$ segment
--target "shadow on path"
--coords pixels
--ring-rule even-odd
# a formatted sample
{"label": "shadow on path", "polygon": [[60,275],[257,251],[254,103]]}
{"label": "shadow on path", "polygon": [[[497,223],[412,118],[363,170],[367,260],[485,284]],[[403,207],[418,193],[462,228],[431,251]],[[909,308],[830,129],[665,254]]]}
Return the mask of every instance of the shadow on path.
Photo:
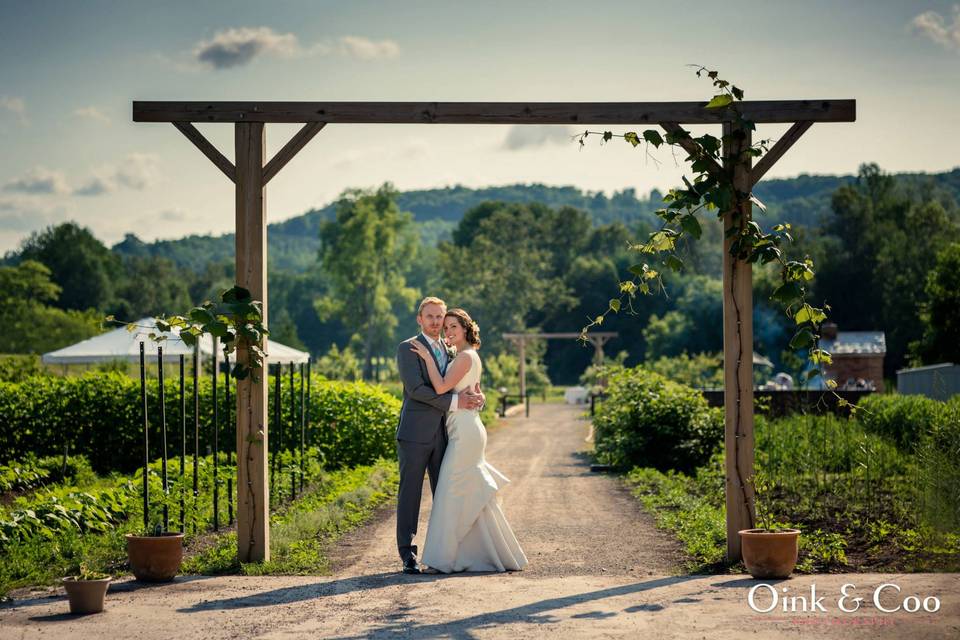
{"label": "shadow on path", "polygon": [[[173,582],[159,583],[140,582],[134,579],[112,582],[109,587],[108,594],[127,593],[148,589],[168,588],[172,585],[213,579],[219,576],[189,575],[179,575]],[[15,609],[25,607],[49,604],[59,601],[68,601],[65,592],[60,592],[27,598],[13,600],[6,602],[0,603],[0,611],[7,609]],[[39,620],[44,618],[32,618]],[[47,616],[48,619],[54,616]]]}
{"label": "shadow on path", "polygon": [[[555,624],[561,622],[560,618],[550,614],[551,611],[608,598],[638,593],[703,578],[703,576],[680,576],[662,578],[585,593],[548,599],[500,611],[480,614],[453,621],[434,624],[420,624],[410,619],[384,622],[374,629],[366,630],[360,635],[342,636],[337,640],[348,640],[383,637],[450,638],[473,639],[472,630],[519,622],[530,624]],[[595,611],[576,615],[575,617],[601,619],[617,615],[616,613]],[[659,605],[648,605],[639,607],[628,607],[625,612],[656,611],[660,609]]]}

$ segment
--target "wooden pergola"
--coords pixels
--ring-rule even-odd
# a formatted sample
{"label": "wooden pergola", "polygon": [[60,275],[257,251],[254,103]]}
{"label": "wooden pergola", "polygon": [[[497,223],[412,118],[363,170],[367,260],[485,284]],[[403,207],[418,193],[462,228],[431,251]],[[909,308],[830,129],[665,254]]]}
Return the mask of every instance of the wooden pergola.
{"label": "wooden pergola", "polygon": [[[581,333],[571,333],[558,332],[554,333],[505,333],[501,336],[518,347],[519,386],[521,398],[526,398],[526,378],[525,357],[526,343],[531,340],[544,339],[577,339],[581,338]],[[603,347],[606,342],[619,336],[617,332],[591,332],[586,335],[588,341],[593,345],[595,350],[594,359],[594,364],[602,364],[604,357]]]}
{"label": "wooden pergola", "polygon": [[[265,320],[268,312],[265,185],[327,124],[403,124],[594,125],[655,126],[671,131],[683,124],[721,125],[725,135],[733,132],[737,119],[727,110],[705,109],[706,102],[583,102],[579,103],[469,102],[221,102],[133,101],[134,122],[171,122],[235,184],[236,222],[236,282],[261,301]],[[754,458],[752,356],[752,265],[732,258],[725,250],[723,268],[724,349],[727,552],[730,561],[741,558],[738,530],[754,527],[755,516],[752,491],[746,480],[752,475]],[[242,562],[269,560],[267,376],[259,376],[257,381],[247,378],[238,384],[237,400],[238,502],[238,557]],[[792,123],[790,128],[754,167],[736,163],[734,182],[739,191],[748,192],[814,122],[854,122],[855,100],[744,101],[737,104],[742,117],[755,123]],[[199,122],[234,123],[235,163],[231,162],[191,124]],[[265,123],[303,123],[303,127],[269,161],[265,156]],[[725,141],[724,157],[731,157],[738,151]],[[741,140],[751,145],[751,132],[744,130]],[[752,208],[748,201],[743,212],[748,219]],[[725,227],[730,228],[732,213],[724,217]],[[238,355],[242,362],[247,355],[242,349]]]}

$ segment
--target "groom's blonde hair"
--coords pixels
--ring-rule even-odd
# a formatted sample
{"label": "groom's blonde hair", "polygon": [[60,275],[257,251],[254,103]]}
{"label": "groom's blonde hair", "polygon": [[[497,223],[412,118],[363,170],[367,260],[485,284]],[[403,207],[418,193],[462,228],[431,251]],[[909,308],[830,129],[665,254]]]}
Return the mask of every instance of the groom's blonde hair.
{"label": "groom's blonde hair", "polygon": [[445,311],[447,307],[445,302],[441,299],[437,297],[429,296],[423,299],[420,303],[418,307],[417,316],[421,315],[423,309],[426,305],[431,304],[436,304],[442,307]]}

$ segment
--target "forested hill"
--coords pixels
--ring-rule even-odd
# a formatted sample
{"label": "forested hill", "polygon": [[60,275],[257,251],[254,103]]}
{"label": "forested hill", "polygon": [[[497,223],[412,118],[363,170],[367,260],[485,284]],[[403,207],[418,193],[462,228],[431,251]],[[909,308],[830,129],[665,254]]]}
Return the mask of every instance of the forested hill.
{"label": "forested hill", "polygon": [[[471,189],[463,186],[402,192],[397,199],[401,209],[413,213],[424,241],[432,243],[447,236],[467,210],[486,200],[514,202],[540,202],[552,207],[571,206],[588,212],[596,225],[619,221],[631,224],[640,221],[654,222],[653,211],[660,206],[660,194],[655,191],[647,196],[638,196],[633,189],[626,189],[609,197],[601,193],[586,192],[571,186],[561,187],[532,184]],[[822,224],[824,216],[831,216],[830,197],[839,185],[853,180],[854,176],[818,176],[802,175],[795,178],[762,181],[756,190],[756,196],[767,206],[769,219],[807,226]],[[315,263],[319,244],[318,235],[321,221],[332,218],[335,208],[332,203],[321,209],[315,209],[269,226],[269,260],[272,269],[301,271]],[[113,247],[115,252],[126,255],[150,255],[167,257],[178,265],[199,272],[211,261],[232,261],[234,252],[233,234],[214,236],[191,235],[180,239],[144,243],[132,234]],[[902,183],[928,188],[931,182],[960,202],[960,168],[937,174],[895,174]]]}

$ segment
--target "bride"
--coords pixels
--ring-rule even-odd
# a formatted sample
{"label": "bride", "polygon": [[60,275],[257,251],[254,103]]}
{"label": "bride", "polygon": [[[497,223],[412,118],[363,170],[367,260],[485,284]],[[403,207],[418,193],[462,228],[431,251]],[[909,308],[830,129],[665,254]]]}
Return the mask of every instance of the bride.
{"label": "bride", "polygon": [[[448,442],[440,470],[421,560],[423,564],[435,571],[446,573],[465,571],[505,571],[522,569],[528,562],[497,501],[496,491],[510,481],[485,460],[486,431],[476,411],[463,409],[449,413],[446,422]],[[436,392],[459,391],[473,386],[480,380],[481,362],[477,350],[480,346],[479,327],[463,309],[450,309],[444,319],[444,332],[448,344],[456,348],[457,355],[442,376],[433,355],[419,340],[411,343],[414,351],[425,361],[431,382]]]}

